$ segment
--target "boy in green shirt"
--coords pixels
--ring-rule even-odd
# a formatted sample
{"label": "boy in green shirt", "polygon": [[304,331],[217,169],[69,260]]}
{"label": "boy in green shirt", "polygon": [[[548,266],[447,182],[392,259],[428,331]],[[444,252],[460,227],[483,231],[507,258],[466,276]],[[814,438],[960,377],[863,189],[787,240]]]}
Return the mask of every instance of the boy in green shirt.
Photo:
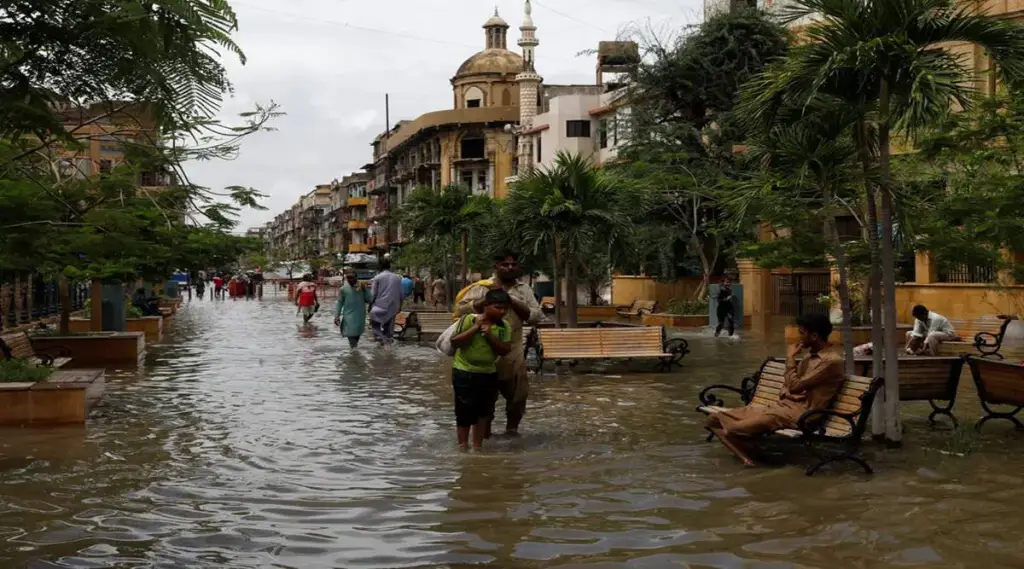
{"label": "boy in green shirt", "polygon": [[456,350],[453,362],[452,380],[455,399],[455,410],[459,448],[467,449],[471,426],[474,448],[480,448],[493,412],[493,407],[497,397],[498,381],[496,362],[498,357],[508,354],[511,349],[511,328],[504,318],[510,304],[509,294],[501,289],[488,291],[485,298],[483,314],[463,316],[450,342]]}

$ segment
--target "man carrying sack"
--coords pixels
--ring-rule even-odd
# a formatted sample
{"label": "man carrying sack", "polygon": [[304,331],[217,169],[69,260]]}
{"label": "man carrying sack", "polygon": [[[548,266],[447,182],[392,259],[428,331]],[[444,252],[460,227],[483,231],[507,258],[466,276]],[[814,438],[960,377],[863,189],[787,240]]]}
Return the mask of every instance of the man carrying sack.
{"label": "man carrying sack", "polygon": [[[506,435],[517,436],[520,423],[525,413],[529,389],[529,384],[524,347],[523,328],[525,324],[534,325],[542,319],[542,313],[531,288],[527,285],[519,282],[522,272],[517,253],[507,251],[495,256],[494,275],[493,279],[479,282],[467,288],[457,301],[456,312],[458,316],[483,313],[485,298],[489,290],[503,290],[510,295],[510,304],[505,320],[511,325],[511,351],[497,360],[498,390],[506,402]],[[491,434],[489,425],[486,434]]]}

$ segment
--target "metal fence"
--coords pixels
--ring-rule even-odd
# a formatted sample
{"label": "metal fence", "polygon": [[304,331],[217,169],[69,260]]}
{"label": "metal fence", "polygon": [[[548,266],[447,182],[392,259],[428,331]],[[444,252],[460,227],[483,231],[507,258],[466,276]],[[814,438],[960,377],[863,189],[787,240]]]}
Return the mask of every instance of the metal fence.
{"label": "metal fence", "polygon": [[[7,275],[0,276],[0,330],[13,328],[59,315],[61,310],[59,292],[59,285],[57,281],[45,281],[37,275]],[[69,283],[69,298],[72,312],[81,309],[90,296],[90,288],[88,283]]]}
{"label": "metal fence", "polygon": [[950,283],[967,284],[974,283],[983,284],[996,283],[998,280],[998,272],[994,264],[990,262],[974,263],[939,263],[937,269],[938,283]]}
{"label": "metal fence", "polygon": [[822,296],[829,295],[831,291],[830,273],[826,272],[814,273],[772,274],[772,282],[773,314],[777,316],[795,317],[810,314],[827,314],[829,307],[817,299]]}

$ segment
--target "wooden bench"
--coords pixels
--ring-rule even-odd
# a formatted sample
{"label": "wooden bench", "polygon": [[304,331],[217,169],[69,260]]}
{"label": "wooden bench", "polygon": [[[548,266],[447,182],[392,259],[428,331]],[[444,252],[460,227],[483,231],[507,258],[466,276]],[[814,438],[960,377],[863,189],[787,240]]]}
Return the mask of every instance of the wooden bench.
{"label": "wooden bench", "polygon": [[45,350],[35,350],[27,333],[22,332],[0,335],[0,354],[5,360],[18,359],[25,359],[35,364],[56,368],[60,368],[71,362],[71,353],[69,349],[59,346],[50,347]]}
{"label": "wooden bench", "polygon": [[435,312],[417,311],[412,313],[412,317],[410,323],[410,330],[415,329],[417,334],[417,341],[421,341],[424,334],[440,335],[454,323],[452,312]]}
{"label": "wooden bench", "polygon": [[[979,430],[988,421],[994,419],[1003,419],[1011,421],[1018,430],[1024,430],[1024,424],[1015,417],[1024,406],[1024,366],[1016,364],[971,356],[966,356],[974,380],[981,405],[986,414],[974,427]],[[1013,409],[1009,411],[995,411],[989,405],[1009,406]]]}
{"label": "wooden bench", "polygon": [[628,307],[621,306],[617,308],[616,312],[619,317],[630,318],[636,317],[641,319],[644,314],[650,314],[654,312],[656,307],[656,301],[644,300],[636,300]]}
{"label": "wooden bench", "polygon": [[[835,400],[829,409],[807,411],[799,418],[796,429],[781,429],[773,433],[777,440],[802,443],[817,460],[806,468],[805,472],[809,477],[828,464],[841,461],[851,461],[862,467],[868,475],[874,472],[859,452],[873,400],[883,383],[883,379],[846,375]],[[768,358],[753,376],[744,379],[740,387],[717,385],[706,387],[699,395],[701,404],[697,409],[700,413],[709,414],[725,410],[724,403],[715,391],[725,390],[738,394],[745,404],[761,407],[777,402],[782,385],[785,363],[775,358]],[[712,433],[707,440],[715,438]]]}
{"label": "wooden bench", "polygon": [[946,353],[950,355],[968,355],[976,352],[983,356],[992,356],[1000,359],[1004,359],[1000,353],[1003,336],[1010,321],[1009,319],[1001,319],[995,316],[967,320],[963,319],[951,319],[950,323],[961,340],[943,342],[940,346],[940,352],[944,351],[942,346],[946,346]]}
{"label": "wooden bench", "polygon": [[659,360],[659,370],[666,371],[673,366],[678,366],[685,355],[689,353],[687,341],[681,338],[666,341],[663,327],[636,327],[634,328],[604,328],[540,329],[537,348],[538,364],[538,372],[542,373],[544,360],[610,360],[655,359]]}
{"label": "wooden bench", "polygon": [[[954,406],[964,362],[963,356],[941,356],[935,357],[915,356],[899,358],[899,383],[900,401],[908,402],[917,401],[927,401],[933,408],[927,419],[934,425],[936,415],[944,415],[950,418],[955,427],[959,423],[951,411]],[[856,358],[855,368],[858,374],[869,377],[882,376],[884,370],[874,371],[872,357]],[[935,401],[946,401],[947,405],[939,407]]]}

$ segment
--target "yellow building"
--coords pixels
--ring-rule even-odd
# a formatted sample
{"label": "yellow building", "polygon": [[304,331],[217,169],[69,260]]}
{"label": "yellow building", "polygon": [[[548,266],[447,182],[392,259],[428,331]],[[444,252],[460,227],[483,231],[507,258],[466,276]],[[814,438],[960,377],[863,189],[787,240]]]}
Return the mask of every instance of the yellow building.
{"label": "yellow building", "polygon": [[[75,138],[75,144],[52,144],[47,149],[51,154],[50,159],[58,164],[62,175],[83,179],[110,171],[126,161],[125,146],[131,144],[142,146],[159,146],[162,142],[159,129],[153,116],[140,106],[114,103],[95,104],[86,107],[56,102],[54,109],[60,118],[64,127]],[[139,173],[138,186],[150,189],[161,188],[175,183],[175,177],[167,172],[144,171]]]}
{"label": "yellow building", "polygon": [[517,152],[515,135],[505,127],[520,120],[520,85],[516,79],[525,69],[524,57],[508,49],[508,25],[496,12],[484,25],[484,49],[468,58],[460,65],[451,79],[453,108],[425,113],[412,121],[401,121],[387,134],[379,136],[374,142],[374,161],[368,168],[372,175],[369,215],[370,227],[369,243],[380,250],[392,244],[404,242],[406,237],[399,226],[388,222],[388,215],[417,187],[441,188],[450,184],[460,184],[478,194],[501,198],[508,194],[506,179],[513,175]]}

